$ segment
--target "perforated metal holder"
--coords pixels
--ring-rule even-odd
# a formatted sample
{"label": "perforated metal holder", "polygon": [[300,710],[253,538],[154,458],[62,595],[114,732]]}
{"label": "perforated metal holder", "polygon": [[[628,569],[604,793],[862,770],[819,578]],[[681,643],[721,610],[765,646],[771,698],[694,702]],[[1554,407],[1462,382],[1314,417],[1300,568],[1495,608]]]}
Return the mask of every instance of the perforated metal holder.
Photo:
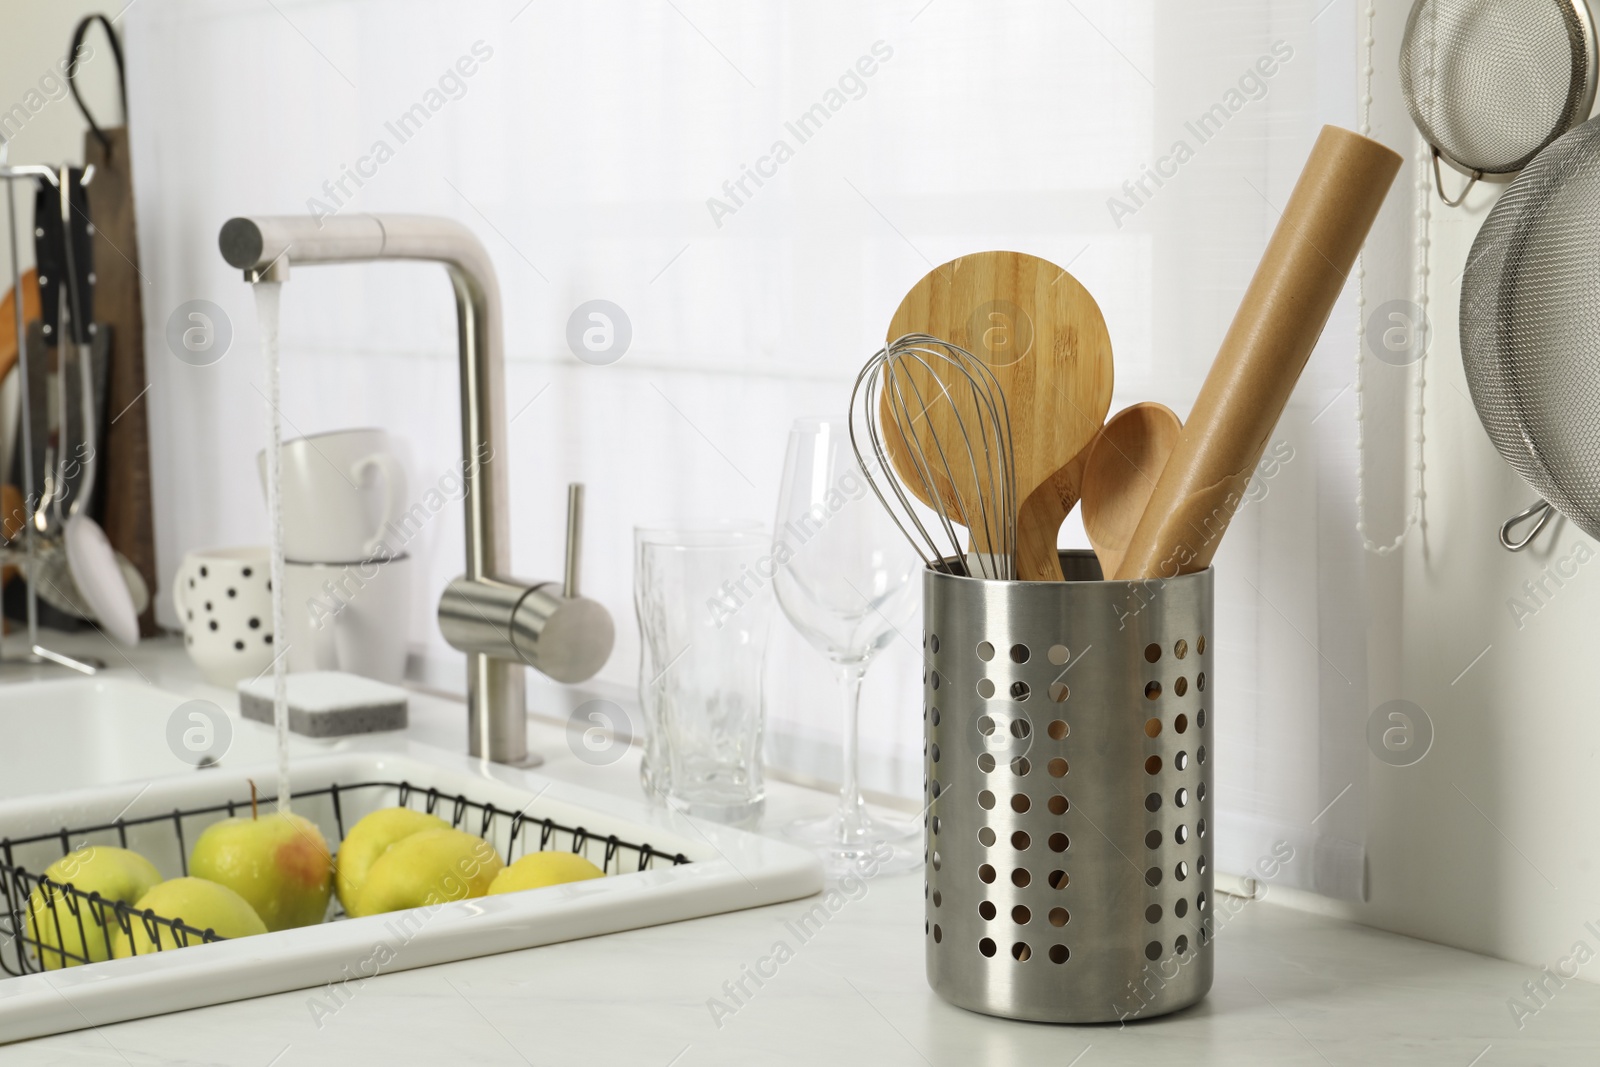
{"label": "perforated metal holder", "polygon": [[1151,1017],[1181,1009],[1202,999],[1212,983],[1213,571],[1143,582],[1104,582],[1092,552],[1061,553],[1066,582],[989,581],[967,577],[958,561],[925,570],[926,960],[930,986],[952,1004],[987,1014],[1034,1021],[1084,1023]]}

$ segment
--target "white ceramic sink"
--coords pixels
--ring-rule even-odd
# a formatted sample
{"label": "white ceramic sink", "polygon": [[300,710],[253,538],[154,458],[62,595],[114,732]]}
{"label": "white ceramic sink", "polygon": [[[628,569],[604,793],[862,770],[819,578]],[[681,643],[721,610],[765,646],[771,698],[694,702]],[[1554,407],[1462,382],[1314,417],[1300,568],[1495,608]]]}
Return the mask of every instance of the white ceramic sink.
{"label": "white ceramic sink", "polygon": [[234,740],[219,766],[198,772],[168,747],[168,719],[185,698],[126,681],[91,679],[0,686],[0,963],[0,1043],[347,979],[350,974],[399,970],[769,904],[809,895],[822,888],[822,867],[810,853],[775,840],[677,815],[651,806],[393,737],[393,751],[334,751],[321,743],[298,741],[290,759],[296,811],[316,821],[331,844],[366,811],[398,803],[425,808],[432,789],[436,814],[490,840],[508,860],[541,848],[576,850],[607,870],[606,878],[357,919],[336,918],[320,925],[38,973],[35,953],[21,945],[29,880],[68,849],[91,844],[124,845],[146,855],[167,878],[182,875],[184,852],[207,825],[226,816],[226,810],[173,815],[232,803],[248,811],[250,778],[272,797],[278,781],[270,729],[234,718]]}
{"label": "white ceramic sink", "polygon": [[[169,721],[177,708],[191,699],[128,680],[102,677],[21,683],[0,686],[0,746],[4,758],[0,773],[0,797],[17,797],[119,782],[142,782],[151,778],[196,773],[194,766],[174,753],[168,742]],[[224,709],[232,728],[230,741],[218,764],[222,767],[275,762],[273,731],[240,719],[235,705]],[[291,738],[291,753],[307,755],[327,751],[327,745]]]}

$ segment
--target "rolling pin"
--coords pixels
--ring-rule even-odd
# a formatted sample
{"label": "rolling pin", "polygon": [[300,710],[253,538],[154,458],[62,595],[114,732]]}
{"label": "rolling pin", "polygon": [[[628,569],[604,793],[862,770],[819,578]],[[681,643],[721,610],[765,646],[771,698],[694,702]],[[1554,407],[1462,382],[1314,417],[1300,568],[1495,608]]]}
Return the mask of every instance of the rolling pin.
{"label": "rolling pin", "polygon": [[1403,160],[1378,143],[1338,127],[1326,126],[1321,132],[1135,531],[1115,577],[1120,580],[1169,578],[1206,569],[1232,517],[1243,502],[1249,480],[1324,327]]}

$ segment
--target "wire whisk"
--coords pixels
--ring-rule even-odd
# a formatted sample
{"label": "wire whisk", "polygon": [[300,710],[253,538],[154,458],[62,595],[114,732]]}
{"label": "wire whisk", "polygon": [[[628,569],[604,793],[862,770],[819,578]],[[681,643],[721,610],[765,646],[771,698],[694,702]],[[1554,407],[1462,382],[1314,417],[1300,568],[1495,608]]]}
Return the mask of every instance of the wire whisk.
{"label": "wire whisk", "polygon": [[[850,441],[870,487],[928,567],[964,561],[967,574],[992,580],[1015,580],[1018,506],[1011,425],[1004,392],[994,371],[978,357],[954,344],[926,334],[907,334],[889,343],[869,359],[855,380],[850,403]],[[912,498],[934,512],[926,521]],[[858,423],[870,448],[864,451]],[[964,539],[958,527],[966,529],[971,542]]]}

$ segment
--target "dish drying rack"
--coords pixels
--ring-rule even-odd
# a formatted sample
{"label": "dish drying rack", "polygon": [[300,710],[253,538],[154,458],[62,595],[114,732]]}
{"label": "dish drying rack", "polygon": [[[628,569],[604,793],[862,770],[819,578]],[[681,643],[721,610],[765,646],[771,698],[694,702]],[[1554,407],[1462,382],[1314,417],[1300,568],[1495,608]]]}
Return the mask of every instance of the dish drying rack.
{"label": "dish drying rack", "polygon": [[[97,843],[138,850],[166,870],[161,861],[175,856],[182,875],[188,875],[188,833],[250,808],[249,799],[231,799],[226,802],[156,814],[17,837],[0,838],[0,970],[11,977],[95,962],[68,947],[75,926],[78,946],[90,945],[89,930],[96,925],[107,939],[118,929],[131,936],[133,923],[141,923],[158,951],[225,939],[215,933],[121,903],[29,871],[18,856],[39,857],[58,850],[60,856]],[[478,835],[495,847],[508,864],[532,852],[565,850],[589,859],[610,877],[691,863],[687,856],[574,826],[508,809],[405,781],[374,780],[293,791],[296,813],[306,815],[326,831],[330,819],[339,843],[345,838],[345,803],[356,800],[359,811],[391,806],[411,807],[447,820],[454,828]],[[30,916],[29,896],[37,889],[48,899],[48,915],[41,923]],[[335,896],[326,923],[346,918]],[[204,826],[186,826],[186,820],[205,820]],[[46,953],[52,961],[48,969],[42,964]]]}

